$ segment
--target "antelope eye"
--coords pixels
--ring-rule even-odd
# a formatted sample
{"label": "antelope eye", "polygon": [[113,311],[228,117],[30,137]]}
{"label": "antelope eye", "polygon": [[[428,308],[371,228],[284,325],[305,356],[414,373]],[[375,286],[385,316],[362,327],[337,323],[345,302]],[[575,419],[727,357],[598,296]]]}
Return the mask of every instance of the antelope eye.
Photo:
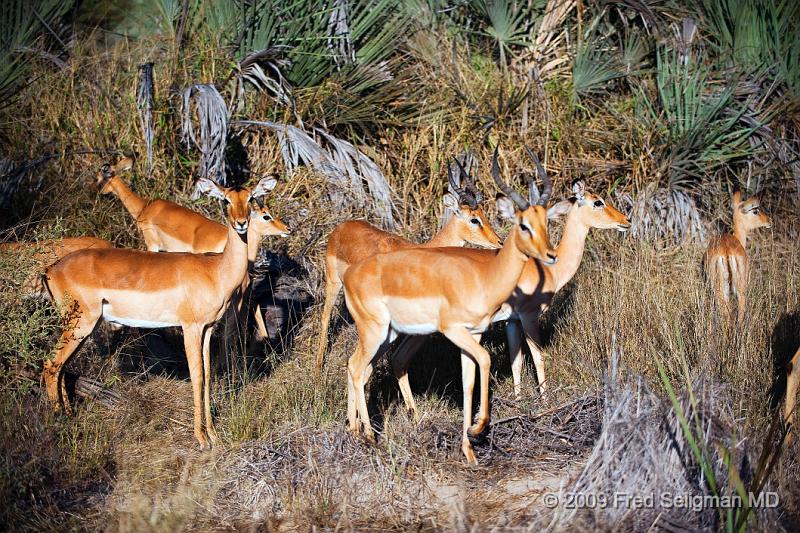
{"label": "antelope eye", "polygon": [[520,222],[519,225],[522,230],[527,232],[530,234],[532,234],[532,229],[525,224],[526,223]]}
{"label": "antelope eye", "polygon": [[600,208],[605,206],[603,205],[605,205],[603,201],[598,199],[593,203],[594,207]]}
{"label": "antelope eye", "polygon": [[226,205],[230,205],[231,203],[230,199],[224,196],[223,201]]}
{"label": "antelope eye", "polygon": [[263,217],[264,220],[269,222],[269,221],[273,220],[273,218],[272,216],[268,214],[264,214]]}
{"label": "antelope eye", "polygon": [[481,223],[479,219],[477,218],[472,218],[470,221],[470,223],[476,225],[480,225]]}
{"label": "antelope eye", "polygon": [[754,207],[751,211],[752,214],[757,215],[759,214],[759,209],[758,207]]}

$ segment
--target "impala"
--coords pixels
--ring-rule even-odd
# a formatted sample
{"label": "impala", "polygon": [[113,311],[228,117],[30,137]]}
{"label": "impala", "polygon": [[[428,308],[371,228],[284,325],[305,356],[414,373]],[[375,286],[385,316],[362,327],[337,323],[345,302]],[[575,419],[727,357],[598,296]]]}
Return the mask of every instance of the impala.
{"label": "impala", "polygon": [[[134,193],[117,174],[121,162],[115,166],[104,165],[98,174],[97,184],[102,194],[116,194],[134,219],[143,235],[147,249],[154,252],[188,252],[192,253],[223,252],[227,238],[227,230],[225,226],[192,210],[170,201],[161,199],[145,200]],[[238,313],[246,300],[250,282],[249,274],[243,279],[241,292],[237,292],[233,308]],[[253,311],[259,338],[267,338],[268,334],[263,318],[260,306],[257,303]],[[251,264],[255,261],[259,243],[252,241],[249,245],[248,257]],[[267,234],[286,236],[289,230],[279,221],[271,227],[277,232]],[[226,321],[226,324],[238,323],[237,319]],[[284,231],[277,231],[279,225]],[[267,210],[266,216],[270,216]]]}
{"label": "impala", "polygon": [[417,248],[375,255],[351,267],[344,275],[346,304],[356,324],[359,340],[355,351],[348,361],[348,419],[351,432],[360,433],[359,417],[367,439],[374,439],[369,418],[364,388],[372,372],[372,361],[397,333],[421,335],[439,331],[478,363],[481,381],[481,399],[477,423],[472,426],[471,389],[463,395],[470,398],[470,404],[464,403],[464,420],[462,436],[462,450],[470,463],[477,464],[468,436],[481,434],[489,422],[488,395],[490,356],[475,338],[490,324],[493,316],[515,288],[528,258],[533,255],[549,265],[556,261],[556,255],[550,246],[547,233],[545,204],[552,188],[545,175],[546,189],[534,206],[501,181],[496,149],[492,163],[492,174],[496,184],[516,203],[515,226],[498,253],[489,261],[474,260],[463,248]]}
{"label": "impala", "polygon": [[209,180],[201,180],[199,188],[211,196],[225,201],[228,226],[227,242],[222,253],[210,254],[175,253],[166,254],[123,249],[82,250],[71,254],[47,269],[45,282],[51,295],[65,315],[66,325],[53,359],[44,362],[43,379],[54,410],[60,410],[63,402],[69,413],[69,403],[64,394],[62,368],[101,319],[126,326],[156,328],[179,326],[183,329],[185,348],[193,391],[194,419],[194,433],[202,449],[217,441],[210,410],[210,340],[214,323],[223,315],[235,291],[240,287],[248,266],[248,241],[258,239],[256,224],[249,227],[250,199],[264,195],[275,186],[275,180],[264,178],[251,190],[239,187],[223,188]]}
{"label": "impala", "polygon": [[[572,186],[573,195],[548,209],[548,218],[555,218],[566,214],[566,221],[561,240],[556,249],[559,261],[554,265],[545,265],[532,257],[525,266],[516,289],[493,318],[493,322],[507,320],[506,331],[513,378],[515,395],[519,396],[521,392],[521,376],[524,359],[522,353],[522,338],[523,332],[535,365],[540,391],[544,396],[545,382],[544,363],[538,324],[540,315],[547,310],[555,294],[573,278],[580,264],[590,228],[626,230],[630,228],[630,222],[623,214],[599,197],[585,190],[584,182],[579,181]],[[408,337],[393,354],[392,363],[406,407],[417,416],[416,407],[410,387],[407,373],[410,362],[420,346],[425,341],[425,337]],[[469,250],[465,252],[478,260],[489,261],[496,252],[487,250]],[[538,168],[538,160],[528,151]],[[508,210],[500,215],[509,216]],[[544,174],[544,169],[539,167],[539,172]]]}
{"label": "impala", "polygon": [[481,204],[483,197],[471,178],[456,159],[464,177],[463,187],[455,182],[450,166],[448,166],[448,180],[456,194],[446,193],[442,200],[445,208],[454,213],[441,230],[428,243],[418,244],[379,229],[364,221],[346,221],[337,226],[329,237],[325,255],[326,276],[324,304],[322,314],[322,323],[314,373],[319,374],[323,366],[332,311],[341,288],[344,275],[350,266],[376,254],[411,248],[432,248],[454,246],[463,246],[467,243],[492,248],[499,248],[500,240],[489,223]]}
{"label": "impala", "polygon": [[751,231],[762,227],[771,228],[771,219],[761,210],[759,198],[753,197],[743,202],[741,192],[737,190],[731,196],[733,212],[732,233],[721,235],[712,240],[706,253],[705,262],[706,276],[719,304],[727,313],[729,318],[733,318],[730,298],[735,295],[737,299],[739,321],[745,316],[746,304],[746,293],[749,276],[749,261],[746,249],[747,234]]}
{"label": "impala", "polygon": [[23,254],[27,257],[31,257],[33,261],[32,271],[28,278],[24,281],[20,289],[21,294],[32,297],[49,297],[41,276],[44,269],[67,255],[79,250],[92,248],[96,249],[113,247],[112,243],[103,239],[92,237],[72,237],[63,239],[32,242],[13,242],[0,244],[0,252]]}

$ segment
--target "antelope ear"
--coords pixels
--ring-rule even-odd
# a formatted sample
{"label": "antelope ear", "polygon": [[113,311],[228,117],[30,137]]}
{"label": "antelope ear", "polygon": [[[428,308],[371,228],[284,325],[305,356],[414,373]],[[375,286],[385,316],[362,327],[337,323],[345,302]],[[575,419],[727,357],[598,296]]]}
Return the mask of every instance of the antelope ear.
{"label": "antelope ear", "polygon": [[556,219],[567,214],[572,206],[574,204],[569,200],[562,200],[549,208],[547,211],[547,219],[550,220]]}
{"label": "antelope ear", "polygon": [[514,219],[516,211],[514,203],[511,199],[504,195],[500,194],[496,197],[496,202],[498,210],[500,217],[507,220]]}
{"label": "antelope ear", "polygon": [[449,192],[444,194],[442,198],[442,203],[446,210],[450,210],[455,214],[460,214],[460,207],[459,202],[455,195]]}
{"label": "antelope ear", "polygon": [[277,180],[272,176],[268,176],[261,179],[252,190],[251,195],[252,197],[263,196],[275,188],[277,184]]}
{"label": "antelope ear", "polygon": [[737,189],[732,193],[731,198],[732,205],[735,206],[739,205],[742,201],[742,195],[741,191]]}
{"label": "antelope ear", "polygon": [[198,194],[198,195],[203,194],[207,195],[212,198],[223,200],[225,199],[224,190],[215,182],[207,178],[200,178],[196,183],[195,188]]}

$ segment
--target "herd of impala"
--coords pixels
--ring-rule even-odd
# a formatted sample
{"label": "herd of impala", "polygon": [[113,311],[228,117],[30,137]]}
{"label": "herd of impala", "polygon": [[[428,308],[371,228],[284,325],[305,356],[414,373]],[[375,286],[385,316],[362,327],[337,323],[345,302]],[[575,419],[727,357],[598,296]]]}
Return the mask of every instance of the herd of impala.
{"label": "herd of impala", "polygon": [[[496,199],[498,214],[514,223],[504,243],[494,232],[483,208],[484,197],[456,157],[460,180],[454,179],[453,164],[447,168],[451,191],[442,200],[452,216],[428,243],[417,244],[358,220],[343,222],[330,234],[325,255],[325,297],[315,372],[322,371],[331,317],[341,287],[358,333],[358,343],[347,365],[347,422],[351,431],[374,440],[364,391],[375,361],[400,334],[404,337],[393,350],[392,363],[406,407],[418,416],[407,375],[411,359],[429,334],[439,332],[461,349],[464,421],[461,448],[469,463],[477,463],[469,437],[482,434],[489,424],[488,398],[490,355],[480,344],[481,336],[492,322],[505,321],[515,394],[520,395],[523,336],[533,359],[542,396],[545,392],[545,371],[537,322],[556,294],[577,273],[590,228],[626,230],[631,226],[627,217],[576,181],[568,198],[547,208],[553,186],[537,156],[525,147],[544,185],[541,195],[531,176],[525,197],[502,180],[497,148],[490,163],[493,180],[502,193]],[[218,441],[211,414],[210,391],[211,374],[210,343],[214,324],[228,312],[234,325],[249,299],[248,267],[254,262],[262,236],[287,236],[290,230],[268,210],[262,198],[277,185],[273,177],[262,178],[254,187],[222,187],[207,178],[196,183],[200,192],[224,202],[226,226],[173,202],[141,198],[119,176],[134,165],[130,158],[103,165],[96,177],[101,194],[115,194],[136,222],[148,251],[114,248],[110,242],[92,237],[0,245],[0,250],[31,249],[36,268],[19,290],[25,295],[51,297],[63,315],[65,326],[53,358],[44,363],[43,380],[53,409],[70,411],[61,369],[101,320],[123,326],[151,328],[182,327],[193,393],[194,433],[202,449]],[[734,317],[730,301],[735,295],[740,318],[745,312],[749,269],[745,243],[750,230],[770,226],[770,219],[761,211],[757,197],[744,200],[737,191],[733,195],[733,232],[713,239],[705,257],[706,276],[723,311]],[[800,372],[800,349],[791,361],[784,414],[787,424],[792,420]],[[566,215],[561,242],[553,249],[550,244],[546,221]],[[476,363],[480,374],[480,399],[477,420],[471,424]],[[252,311],[260,337],[267,337],[261,309],[256,304]],[[483,248],[463,248],[468,243]]]}

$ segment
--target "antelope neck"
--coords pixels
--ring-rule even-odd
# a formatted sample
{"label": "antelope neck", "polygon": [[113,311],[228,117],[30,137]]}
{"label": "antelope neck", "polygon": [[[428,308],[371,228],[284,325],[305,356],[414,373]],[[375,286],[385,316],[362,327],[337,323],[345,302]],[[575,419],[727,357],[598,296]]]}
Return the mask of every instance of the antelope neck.
{"label": "antelope neck", "polygon": [[746,243],[748,230],[744,227],[739,218],[734,213],[733,226],[733,233],[737,240],[739,241],[743,248],[746,248]]}
{"label": "antelope neck", "polygon": [[557,247],[558,262],[554,265],[545,267],[551,272],[556,286],[555,291],[560,290],[576,273],[580,265],[585,247],[585,242],[590,228],[578,220],[577,207],[573,207],[568,214],[562,237]]}
{"label": "antelope neck", "polygon": [[466,241],[457,234],[456,223],[456,218],[458,216],[453,214],[442,229],[428,242],[421,246],[427,248],[448,247],[459,247],[465,245]]}
{"label": "antelope neck", "polygon": [[518,283],[524,267],[528,259],[527,255],[521,251],[519,244],[519,229],[515,226],[499,251],[488,264],[489,283],[487,283],[487,295],[494,312],[511,294]]}
{"label": "antelope neck", "polygon": [[231,280],[231,290],[240,284],[247,271],[248,264],[250,233],[248,225],[248,242],[243,242],[242,238],[233,228],[230,224],[227,224],[227,241],[220,257],[219,267],[221,275],[220,279]]}
{"label": "antelope neck", "polygon": [[131,190],[129,186],[121,179],[117,176],[112,176],[109,181],[109,184],[114,192],[126,208],[134,217],[138,217],[146,203],[144,199]]}

